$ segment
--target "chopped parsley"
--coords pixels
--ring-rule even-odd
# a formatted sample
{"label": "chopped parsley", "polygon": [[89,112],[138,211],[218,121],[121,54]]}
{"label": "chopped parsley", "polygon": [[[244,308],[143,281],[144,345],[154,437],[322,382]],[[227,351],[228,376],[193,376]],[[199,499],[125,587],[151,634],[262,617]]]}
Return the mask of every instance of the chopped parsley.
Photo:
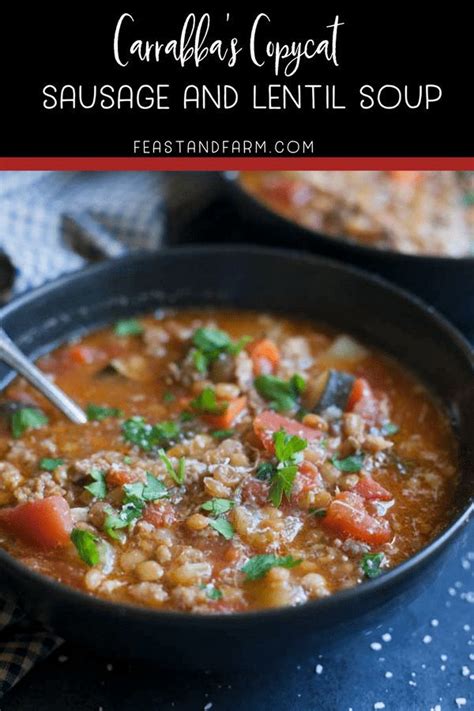
{"label": "chopped parsley", "polygon": [[201,584],[199,587],[200,589],[205,591],[207,598],[214,601],[222,599],[223,595],[222,591],[214,586],[210,584]]}
{"label": "chopped parsley", "polygon": [[385,558],[384,553],[380,552],[381,553],[368,553],[363,556],[361,560],[360,566],[365,576],[369,578],[374,578],[379,576],[382,572],[381,567],[384,562]]}
{"label": "chopped parsley", "polygon": [[256,471],[256,478],[263,481],[271,479],[275,471],[275,467],[272,463],[268,461],[264,461],[259,464]]}
{"label": "chopped parsley", "polygon": [[215,328],[201,327],[194,332],[192,341],[194,348],[192,355],[194,366],[202,374],[206,373],[210,364],[215,361],[223,354],[237,355],[251,339],[250,337],[244,337],[234,342],[226,332]]}
{"label": "chopped parsley", "polygon": [[136,319],[131,318],[127,319],[119,320],[115,325],[114,331],[116,335],[120,337],[135,336],[140,335],[144,332],[144,328],[142,324]]}
{"label": "chopped parsley", "polygon": [[211,432],[212,437],[213,437],[218,440],[221,440],[226,439],[231,437],[235,434],[235,430],[231,429],[223,429],[219,430],[215,430]]}
{"label": "chopped parsley", "polygon": [[124,499],[124,503],[119,512],[109,507],[104,523],[104,530],[110,537],[116,540],[120,540],[124,537],[120,534],[119,530],[127,527],[142,516],[145,505],[144,501],[132,494],[128,494]]}
{"label": "chopped parsley", "polygon": [[356,473],[360,471],[363,465],[364,461],[364,454],[355,454],[342,459],[339,459],[335,457],[331,460],[333,465],[340,471],[346,473]]}
{"label": "chopped parsley", "polygon": [[190,404],[193,409],[199,413],[206,414],[222,414],[227,409],[228,405],[227,403],[218,403],[216,397],[215,391],[212,387],[207,387],[199,393],[199,394]]}
{"label": "chopped parsley", "polygon": [[86,413],[88,421],[101,421],[109,417],[122,417],[124,413],[118,408],[97,405],[95,404],[89,404],[86,409]]}
{"label": "chopped parsley", "polygon": [[125,484],[123,488],[127,501],[131,501],[133,496],[135,499],[147,502],[154,501],[169,497],[169,493],[166,487],[162,481],[158,479],[149,472],[146,472],[146,483],[140,482],[136,482],[129,484]]}
{"label": "chopped parsley", "polygon": [[186,463],[184,457],[180,457],[177,469],[175,470],[171,461],[163,449],[159,449],[158,454],[163,463],[164,463],[168,473],[173,480],[174,480],[176,484],[181,485],[184,483],[185,477],[185,467]]}
{"label": "chopped parsley", "polygon": [[201,505],[201,509],[210,512],[215,516],[219,516],[220,515],[228,512],[235,506],[235,502],[231,500],[220,498],[214,498],[206,502]]}
{"label": "chopped parsley", "polygon": [[227,499],[218,498],[214,498],[202,504],[201,507],[204,511],[210,512],[214,517],[209,523],[209,525],[227,540],[231,540],[234,534],[234,529],[232,525],[223,515],[231,510],[235,506],[235,502]]}
{"label": "chopped parsley", "polygon": [[261,375],[254,379],[254,384],[259,394],[268,401],[270,408],[279,411],[287,411],[295,409],[299,406],[299,401],[300,395],[305,391],[306,383],[303,377],[295,373],[287,382],[273,375]]}
{"label": "chopped parsley", "polygon": [[70,535],[71,540],[77,551],[79,556],[87,565],[92,566],[98,564],[100,560],[99,539],[92,532],[83,529],[75,528]]}
{"label": "chopped parsley", "polygon": [[163,394],[163,398],[162,398],[164,402],[169,403],[174,402],[176,398],[174,394],[170,391],[168,391]]}
{"label": "chopped parsley", "polygon": [[93,468],[89,473],[90,477],[93,479],[93,483],[88,484],[84,488],[94,497],[99,500],[104,499],[107,493],[107,488],[105,478],[105,473],[99,469]]}
{"label": "chopped parsley", "polygon": [[270,500],[276,508],[280,506],[284,495],[288,498],[290,497],[294,481],[298,470],[298,466],[302,460],[302,451],[307,447],[307,441],[295,435],[289,435],[283,429],[273,434],[275,450],[275,455],[279,463],[273,471],[269,495]]}
{"label": "chopped parsley", "polygon": [[183,423],[189,422],[193,420],[196,416],[194,414],[188,411],[183,411],[180,415],[179,420]]}
{"label": "chopped parsley", "polygon": [[295,559],[293,556],[289,555],[281,557],[271,554],[262,554],[254,556],[248,560],[241,570],[245,573],[247,581],[252,581],[260,579],[266,575],[272,567],[282,567],[290,569],[300,564],[303,560],[299,559]]}
{"label": "chopped parsley", "polygon": [[64,464],[64,460],[60,458],[42,458],[39,463],[40,469],[51,472],[60,466]]}
{"label": "chopped parsley", "polygon": [[380,430],[382,435],[387,436],[392,436],[398,433],[399,432],[399,428],[400,427],[395,424],[390,422],[387,422],[382,425],[381,430]]}
{"label": "chopped parsley", "polygon": [[166,446],[171,443],[177,441],[180,435],[180,430],[179,426],[176,422],[166,421],[152,425],[146,422],[143,417],[135,416],[125,421],[122,426],[122,433],[125,440],[140,447],[143,450],[148,451],[154,448]]}
{"label": "chopped parsley", "polygon": [[231,523],[226,519],[222,517],[219,517],[210,521],[209,525],[227,540],[232,540],[234,533],[234,529]]}
{"label": "chopped parsley", "polygon": [[32,407],[25,407],[14,412],[11,418],[11,431],[14,438],[18,438],[22,436],[26,430],[37,429],[47,424],[48,424],[48,418],[40,409]]}

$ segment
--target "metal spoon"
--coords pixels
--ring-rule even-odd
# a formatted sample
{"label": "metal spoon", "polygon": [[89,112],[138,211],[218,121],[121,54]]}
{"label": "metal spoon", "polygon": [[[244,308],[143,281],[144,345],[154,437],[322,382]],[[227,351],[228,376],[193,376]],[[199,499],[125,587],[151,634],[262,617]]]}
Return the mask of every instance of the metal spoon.
{"label": "metal spoon", "polygon": [[18,373],[22,375],[29,383],[38,390],[67,417],[74,423],[81,424],[87,422],[87,417],[84,411],[67,395],[44,375],[18,348],[11,340],[0,326],[0,359],[6,363]]}

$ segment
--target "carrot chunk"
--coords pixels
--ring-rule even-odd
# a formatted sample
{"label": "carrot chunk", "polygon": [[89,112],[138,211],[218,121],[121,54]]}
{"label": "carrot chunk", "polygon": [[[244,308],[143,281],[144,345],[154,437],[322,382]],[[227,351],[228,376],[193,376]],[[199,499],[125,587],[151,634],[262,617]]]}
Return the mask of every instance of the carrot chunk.
{"label": "carrot chunk", "polygon": [[388,521],[371,516],[365,509],[363,500],[358,494],[350,492],[340,492],[331,503],[326,515],[322,521],[323,525],[338,535],[345,537],[350,537],[368,544],[378,546],[388,542],[392,535]]}
{"label": "carrot chunk", "polygon": [[379,483],[371,477],[367,476],[360,478],[357,484],[354,488],[353,491],[366,500],[375,500],[388,501],[393,499],[393,495]]}
{"label": "carrot chunk", "polygon": [[8,531],[26,542],[41,548],[53,548],[68,544],[73,525],[70,508],[66,500],[61,496],[52,496],[44,499],[40,499],[22,504],[12,508],[7,508],[0,510],[0,524]]}
{"label": "carrot chunk", "polygon": [[275,372],[280,360],[280,353],[278,348],[272,340],[265,338],[251,342],[248,346],[247,350],[253,362],[253,370],[255,375],[267,375]]}
{"label": "carrot chunk", "polygon": [[220,429],[225,429],[230,427],[241,412],[245,409],[247,402],[247,396],[242,396],[235,399],[229,403],[226,409],[222,414],[216,415],[204,415],[203,418],[210,426]]}
{"label": "carrot chunk", "polygon": [[347,411],[352,411],[357,404],[362,398],[367,396],[370,391],[370,387],[367,382],[364,378],[357,378],[354,383],[347,404]]}
{"label": "carrot chunk", "polygon": [[272,453],[274,452],[273,434],[282,429],[291,435],[296,435],[309,441],[317,439],[322,439],[324,435],[321,431],[304,425],[296,420],[280,415],[272,410],[268,410],[260,413],[254,420],[254,431],[257,436],[266,450]]}

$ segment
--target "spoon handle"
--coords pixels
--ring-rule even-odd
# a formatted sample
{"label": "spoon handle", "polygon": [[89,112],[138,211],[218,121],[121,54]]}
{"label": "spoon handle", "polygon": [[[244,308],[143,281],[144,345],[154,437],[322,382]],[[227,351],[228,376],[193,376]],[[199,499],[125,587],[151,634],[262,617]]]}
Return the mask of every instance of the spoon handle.
{"label": "spoon handle", "polygon": [[45,376],[43,372],[36,367],[18,348],[8,336],[2,328],[0,328],[0,358],[38,390],[74,423],[81,424],[87,422],[87,416],[81,408],[58,387]]}

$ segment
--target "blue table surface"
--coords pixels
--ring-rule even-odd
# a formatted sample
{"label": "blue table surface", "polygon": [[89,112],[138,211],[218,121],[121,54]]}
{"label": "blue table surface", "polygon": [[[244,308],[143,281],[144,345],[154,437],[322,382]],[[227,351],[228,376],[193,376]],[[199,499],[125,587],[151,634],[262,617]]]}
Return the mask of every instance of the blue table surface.
{"label": "blue table surface", "polygon": [[335,648],[328,647],[321,656],[316,655],[297,665],[237,675],[169,673],[148,665],[94,657],[90,652],[66,644],[46,661],[36,667],[1,703],[1,711],[77,711],[153,710],[162,711],[237,711],[241,709],[264,711],[367,711],[382,709],[389,711],[423,711],[474,710],[474,527],[473,522],[450,550],[436,584],[408,606],[387,619],[384,625],[349,640]]}

